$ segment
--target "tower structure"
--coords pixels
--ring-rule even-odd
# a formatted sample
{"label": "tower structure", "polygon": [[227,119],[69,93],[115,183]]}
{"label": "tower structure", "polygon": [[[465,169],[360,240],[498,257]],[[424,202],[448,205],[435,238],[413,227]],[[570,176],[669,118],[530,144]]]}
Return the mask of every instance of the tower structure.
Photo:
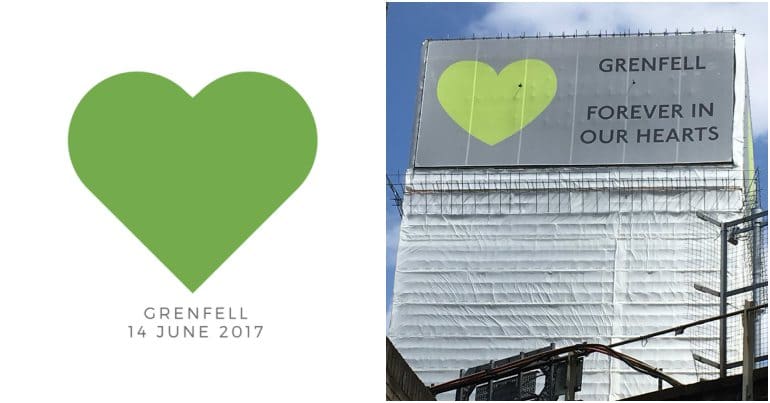
{"label": "tower structure", "polygon": [[[718,33],[584,37],[506,38],[425,41],[410,167],[400,179],[404,189],[392,313],[387,335],[424,383],[439,383],[458,377],[459,370],[555,343],[560,346],[583,342],[609,344],[686,322],[694,288],[687,280],[695,272],[720,270],[712,261],[686,255],[693,233],[690,227],[699,211],[724,220],[738,218],[754,205],[754,169],[744,37],[731,31]],[[591,355],[584,361],[581,400],[618,399],[655,390],[657,381],[603,356]],[[697,381],[689,335],[660,337],[620,349],[687,383]],[[743,262],[732,262],[731,270],[745,270]],[[452,393],[437,398],[453,399]]]}

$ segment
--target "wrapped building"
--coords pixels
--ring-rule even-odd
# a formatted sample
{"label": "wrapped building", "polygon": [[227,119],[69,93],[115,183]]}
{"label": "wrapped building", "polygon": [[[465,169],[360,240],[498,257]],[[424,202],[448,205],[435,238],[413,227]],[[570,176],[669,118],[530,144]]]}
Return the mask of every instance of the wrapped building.
{"label": "wrapped building", "polygon": [[[600,37],[514,38],[425,41],[416,115],[411,167],[398,179],[404,190],[392,312],[387,336],[424,383],[437,384],[459,377],[459,370],[550,345],[565,346],[583,342],[608,344],[681,324],[691,319],[694,274],[719,271],[718,261],[690,253],[692,242],[711,241],[714,235],[691,231],[699,212],[725,220],[740,217],[756,203],[744,36],[733,33]],[[624,364],[593,353],[585,359],[579,400],[620,399],[657,389],[657,380],[632,370]],[[661,369],[685,384],[699,380],[692,356],[693,337],[712,337],[708,335],[671,334],[622,347],[621,351]],[[745,270],[745,264],[735,261],[730,270]],[[438,399],[454,399],[454,393],[438,395]]]}

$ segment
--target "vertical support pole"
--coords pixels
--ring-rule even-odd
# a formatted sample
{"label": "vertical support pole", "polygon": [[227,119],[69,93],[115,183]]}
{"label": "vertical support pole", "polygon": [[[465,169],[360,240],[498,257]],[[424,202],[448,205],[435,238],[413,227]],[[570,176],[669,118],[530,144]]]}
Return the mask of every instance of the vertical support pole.
{"label": "vertical support pole", "polygon": [[[752,301],[755,305],[760,303],[761,296],[760,288],[756,285],[762,281],[763,266],[762,261],[762,254],[764,250],[762,239],[762,221],[758,218],[753,222],[752,243],[752,286],[756,287],[752,290]],[[752,311],[754,320],[754,353],[762,349],[761,342],[762,342],[761,325],[759,327],[756,322],[757,318],[756,311]],[[761,208],[756,207],[752,209],[752,214],[763,212]]]}
{"label": "vertical support pole", "polygon": [[[521,371],[517,371],[516,374],[514,383],[515,387],[514,400],[522,400],[522,395],[521,391],[522,383],[522,377],[523,375]],[[520,360],[524,358],[524,353],[520,352],[516,360]]]}
{"label": "vertical support pole", "polygon": [[[493,384],[494,382],[491,378],[488,382],[488,399],[485,399],[489,401],[494,401],[493,394]],[[490,370],[494,369],[495,365],[493,364],[495,364],[494,360],[490,360]]]}
{"label": "vertical support pole", "polygon": [[[464,392],[465,387],[461,387],[456,389],[455,397],[455,401],[457,401],[466,400],[463,395],[463,390]],[[464,370],[460,368],[459,378],[462,378],[464,374]]]}
{"label": "vertical support pole", "polygon": [[[756,287],[756,286],[761,280],[762,267],[761,258],[762,251],[761,228],[761,221],[759,218],[753,221],[753,229],[752,236],[753,240],[752,245],[752,286]],[[759,288],[754,288],[752,292],[752,299],[755,304],[759,302],[760,293]],[[752,209],[752,214],[754,214],[762,212],[761,208],[756,207]]]}
{"label": "vertical support pole", "polygon": [[719,347],[719,366],[720,378],[726,377],[727,351],[727,318],[723,315],[726,315],[727,301],[727,239],[728,231],[724,224],[721,227],[721,233],[720,240],[721,244],[720,263],[720,315],[724,316],[720,320]]}
{"label": "vertical support pole", "polygon": [[745,301],[744,306],[744,311],[742,315],[743,329],[743,358],[742,391],[742,400],[746,401],[754,400],[753,395],[753,387],[754,353],[754,321],[755,311],[748,311],[754,305],[752,301]]}
{"label": "vertical support pole", "polygon": [[[553,401],[557,400],[555,385],[555,369],[554,358],[549,358],[548,371],[546,382],[543,390],[540,394],[546,392],[546,396],[544,400],[549,400]],[[546,386],[548,387],[547,392],[546,390]]]}
{"label": "vertical support pole", "polygon": [[577,378],[577,358],[575,352],[568,352],[567,365],[566,386],[566,390],[565,401],[575,401],[575,393]]}
{"label": "vertical support pole", "polygon": [[[661,391],[663,388],[663,382],[662,378],[658,378],[658,391]],[[662,372],[663,368],[657,368],[658,370]]]}

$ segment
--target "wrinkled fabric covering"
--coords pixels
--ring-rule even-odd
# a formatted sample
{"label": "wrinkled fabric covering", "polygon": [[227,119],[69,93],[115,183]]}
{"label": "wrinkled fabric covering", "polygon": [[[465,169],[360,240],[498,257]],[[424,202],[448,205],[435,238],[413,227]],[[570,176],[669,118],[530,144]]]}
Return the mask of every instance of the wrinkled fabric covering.
{"label": "wrinkled fabric covering", "polygon": [[[400,351],[427,385],[457,378],[458,370],[545,346],[554,341],[559,346],[585,342],[608,344],[686,322],[692,287],[685,279],[688,271],[681,253],[687,249],[688,213],[611,213],[607,214],[578,215],[438,216],[422,215],[406,216],[402,224],[390,335]],[[590,355],[585,364],[581,398],[590,400],[615,399],[650,391],[658,386],[655,379],[639,374],[619,362],[612,362],[612,372],[607,371],[610,364],[604,356]],[[621,350],[660,368],[685,383],[696,382],[688,337],[668,335],[651,340],[644,348],[638,342]]]}

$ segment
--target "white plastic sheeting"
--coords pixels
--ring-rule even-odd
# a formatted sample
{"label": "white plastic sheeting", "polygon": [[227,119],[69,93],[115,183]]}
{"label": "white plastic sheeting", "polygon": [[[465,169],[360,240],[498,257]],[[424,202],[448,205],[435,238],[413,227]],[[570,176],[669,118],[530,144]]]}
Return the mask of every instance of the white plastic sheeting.
{"label": "white plastic sheeting", "polygon": [[[687,280],[693,270],[718,271],[716,262],[695,260],[686,254],[695,212],[702,211],[725,220],[738,217],[744,205],[745,183],[742,96],[736,96],[736,121],[733,145],[734,165],[726,167],[682,167],[656,170],[650,168],[501,170],[463,170],[459,181],[457,171],[425,170],[407,173],[389,336],[404,358],[426,384],[444,382],[459,377],[459,370],[556,343],[557,347],[583,342],[609,344],[687,322],[693,287]],[[656,390],[657,380],[632,370],[624,364],[594,353],[585,360],[582,390],[577,397],[584,400],[618,399]],[[683,383],[697,382],[688,333],[677,336],[670,334],[622,347],[622,351],[663,370]],[[736,87],[743,94],[743,60],[736,67]],[[743,53],[741,40],[736,38],[736,50]],[[453,391],[438,397],[453,400]],[[740,269],[740,261],[731,266]]]}
{"label": "white plastic sheeting", "polygon": [[[458,377],[458,370],[545,346],[552,342],[562,346],[584,341],[607,344],[680,324],[686,319],[692,285],[686,281],[689,268],[684,264],[689,232],[689,213],[616,213],[593,214],[522,214],[493,216],[406,215],[402,224],[390,334],[394,343],[426,384],[438,383]],[[615,399],[652,390],[658,385],[655,380],[635,372],[621,363],[613,362],[611,372],[606,358],[593,355],[586,360],[581,398],[590,400]],[[651,340],[645,347],[637,344],[621,350],[663,369],[683,382],[696,382],[688,337],[669,335]]]}

